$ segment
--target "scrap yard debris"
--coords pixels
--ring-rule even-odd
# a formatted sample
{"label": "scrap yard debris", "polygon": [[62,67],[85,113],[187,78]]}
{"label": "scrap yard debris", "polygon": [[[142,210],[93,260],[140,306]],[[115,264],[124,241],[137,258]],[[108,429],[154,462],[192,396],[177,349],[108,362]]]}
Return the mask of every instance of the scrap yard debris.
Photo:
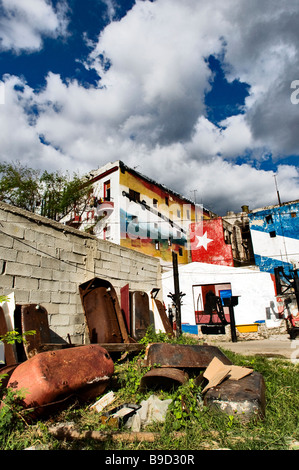
{"label": "scrap yard debris", "polygon": [[[265,383],[262,375],[248,368],[235,366],[217,347],[208,345],[187,345],[172,343],[151,343],[146,347],[136,340],[145,333],[147,325],[142,322],[142,310],[146,310],[145,318],[149,321],[148,306],[150,301],[156,307],[155,314],[168,336],[171,329],[170,324],[164,310],[155,297],[150,298],[148,294],[139,292],[132,295],[133,303],[132,318],[123,315],[116,292],[109,282],[98,278],[94,278],[79,286],[80,295],[85,315],[90,344],[76,345],[69,343],[50,343],[51,338],[47,311],[44,307],[34,304],[15,307],[23,329],[29,328],[37,332],[34,338],[30,337],[23,350],[22,360],[10,347],[7,362],[0,370],[7,375],[0,385],[17,391],[27,390],[23,400],[23,405],[33,419],[67,405],[72,398],[76,397],[81,403],[97,400],[88,408],[101,414],[101,422],[129,428],[131,435],[141,439],[141,430],[154,421],[164,422],[171,400],[161,400],[154,394],[139,404],[133,403],[122,403],[107,412],[105,411],[116,399],[113,389],[112,378],[114,374],[114,357],[119,358],[120,354],[136,354],[145,350],[143,365],[147,370],[141,379],[139,390],[171,390],[187,383],[189,379],[193,378],[203,402],[207,407],[216,407],[226,413],[238,415],[245,421],[253,417],[263,418],[265,414]],[[75,430],[64,428],[54,432],[79,437]],[[99,439],[107,438],[101,434],[92,434]],[[4,315],[0,327],[7,330],[7,325],[3,325]],[[110,386],[110,392],[105,393]]]}

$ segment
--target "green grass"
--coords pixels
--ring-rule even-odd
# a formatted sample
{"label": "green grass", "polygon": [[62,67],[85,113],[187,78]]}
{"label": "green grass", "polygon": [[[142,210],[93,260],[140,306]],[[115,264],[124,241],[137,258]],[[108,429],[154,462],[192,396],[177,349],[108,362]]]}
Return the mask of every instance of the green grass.
{"label": "green grass", "polygon": [[[48,418],[32,423],[26,422],[26,417],[17,412],[13,417],[11,427],[9,421],[6,429],[0,428],[0,450],[22,449],[34,445],[46,445],[49,450],[74,450],[78,449],[93,450],[210,450],[224,448],[235,450],[288,450],[292,442],[299,441],[298,420],[299,399],[298,395],[299,381],[298,366],[287,360],[266,358],[261,356],[244,356],[223,350],[235,365],[250,367],[263,375],[266,385],[266,416],[264,420],[253,421],[244,424],[235,417],[201,406],[198,401],[200,391],[192,378],[184,385],[169,392],[161,391],[140,392],[139,388],[140,380],[147,370],[142,364],[143,354],[130,358],[124,362],[116,362],[114,380],[106,392],[113,390],[117,398],[112,407],[125,403],[139,403],[154,393],[162,399],[171,398],[172,402],[169,408],[165,422],[148,426],[145,431],[158,432],[160,437],[154,442],[136,442],[132,443],[110,440],[103,442],[87,439],[83,441],[69,440],[58,440],[48,433],[48,427],[59,422],[74,422],[78,430],[94,430],[111,432],[113,428],[102,424],[98,413],[90,410],[88,404],[81,405],[74,403],[66,409]],[[164,335],[155,336],[151,333],[144,338],[144,343],[155,341],[168,341]],[[184,335],[179,339],[180,343],[199,343]],[[177,432],[183,433],[179,439],[174,436]],[[37,427],[41,433],[37,435]]]}

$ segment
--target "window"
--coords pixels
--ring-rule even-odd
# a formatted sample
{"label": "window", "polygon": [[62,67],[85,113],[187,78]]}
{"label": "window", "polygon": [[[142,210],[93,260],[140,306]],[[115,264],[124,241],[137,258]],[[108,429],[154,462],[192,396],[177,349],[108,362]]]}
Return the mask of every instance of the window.
{"label": "window", "polygon": [[129,198],[131,201],[140,202],[140,193],[131,189],[129,189]]}
{"label": "window", "polygon": [[111,191],[110,180],[109,180],[105,182],[104,183],[104,200],[106,201],[110,201],[111,199]]}
{"label": "window", "polygon": [[158,200],[154,198],[153,201],[153,206],[156,207],[158,206]]}
{"label": "window", "polygon": [[296,218],[296,212],[291,212],[291,216],[292,218]]}
{"label": "window", "polygon": [[273,223],[273,219],[272,215],[268,215],[267,217],[266,215],[266,220],[267,224],[269,224]]}
{"label": "window", "polygon": [[182,256],[183,256],[183,250],[180,246],[179,251],[179,255]]}
{"label": "window", "polygon": [[169,205],[169,197],[167,196],[165,196],[165,203],[168,207]]}
{"label": "window", "polygon": [[158,250],[160,249],[160,244],[159,240],[156,240],[155,243],[155,249]]}
{"label": "window", "polygon": [[276,231],[274,230],[275,231],[270,231],[269,234],[271,238],[272,238],[276,237]]}

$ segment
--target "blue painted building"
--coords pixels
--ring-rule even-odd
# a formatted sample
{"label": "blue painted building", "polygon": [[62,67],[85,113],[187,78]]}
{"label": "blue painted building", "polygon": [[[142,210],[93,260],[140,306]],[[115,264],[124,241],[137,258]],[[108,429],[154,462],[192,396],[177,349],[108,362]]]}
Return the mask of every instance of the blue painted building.
{"label": "blue painted building", "polygon": [[290,273],[299,268],[299,200],[278,205],[269,206],[251,211],[248,215],[252,242],[256,265],[263,271],[274,273],[274,268],[280,266],[284,268],[285,273]]}

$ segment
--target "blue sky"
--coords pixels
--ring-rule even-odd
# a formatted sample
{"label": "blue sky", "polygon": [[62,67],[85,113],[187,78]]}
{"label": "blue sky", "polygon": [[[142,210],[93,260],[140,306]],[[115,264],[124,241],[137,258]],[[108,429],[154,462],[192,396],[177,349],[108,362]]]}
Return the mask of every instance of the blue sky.
{"label": "blue sky", "polygon": [[118,159],[190,198],[196,194],[197,202],[222,215],[229,210],[239,211],[244,203],[252,209],[277,202],[274,178],[275,173],[283,202],[299,199],[299,105],[291,103],[291,83],[299,78],[299,35],[298,31],[299,7],[297,0],[250,0],[210,0],[64,0],[0,0],[0,90],[4,91],[0,112],[1,161],[19,161],[33,168],[84,173]]}

